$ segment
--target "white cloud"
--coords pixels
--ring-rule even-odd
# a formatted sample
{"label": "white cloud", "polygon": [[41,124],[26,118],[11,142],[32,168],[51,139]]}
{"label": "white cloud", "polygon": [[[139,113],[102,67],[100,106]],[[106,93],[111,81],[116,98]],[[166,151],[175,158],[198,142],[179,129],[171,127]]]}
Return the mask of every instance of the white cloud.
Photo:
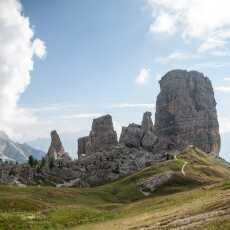
{"label": "white cloud", "polygon": [[183,60],[181,61],[192,59],[197,59],[201,57],[197,54],[194,54],[181,51],[175,51],[173,52],[167,56],[163,57],[158,57],[160,58],[155,59],[156,62],[162,64],[168,64],[174,61],[179,61]]}
{"label": "white cloud", "polygon": [[32,107],[31,106],[30,111],[35,112],[40,112],[38,113],[46,112],[44,113],[51,112],[56,112],[60,111],[61,112],[65,112],[71,110],[75,110],[79,108],[80,106],[81,105],[71,104],[49,104],[51,105],[47,105],[43,106],[45,105],[38,107],[40,106],[36,107]]}
{"label": "white cloud", "polygon": [[216,86],[215,89],[217,91],[225,93],[229,93],[230,91],[230,86]]}
{"label": "white cloud", "polygon": [[225,76],[224,81],[230,81],[230,77],[226,77]]}
{"label": "white cloud", "polygon": [[217,69],[221,68],[228,67],[230,66],[230,62],[205,62],[207,61],[199,63],[198,63],[189,67],[192,69],[199,69],[200,71],[200,68],[203,72],[203,69]]}
{"label": "white cloud", "polygon": [[213,50],[218,49],[224,49],[226,44],[227,43],[223,40],[214,38],[208,38],[207,40],[202,43],[198,49],[198,52],[202,53],[204,52]]}
{"label": "white cloud", "polygon": [[166,13],[161,13],[156,19],[152,25],[150,27],[150,31],[152,32],[163,33],[174,34],[176,31],[176,23],[174,18],[170,15]]}
{"label": "white cloud", "polygon": [[29,127],[37,122],[37,119],[33,117],[32,113],[26,109],[21,108],[17,105],[21,95],[26,89],[30,83],[30,73],[33,69],[33,60],[34,54],[41,58],[45,53],[45,44],[39,39],[34,39],[34,34],[29,21],[22,13],[22,7],[19,0],[1,0],[0,3],[0,73],[0,130],[4,130],[11,135],[14,135],[25,130],[22,125]]}
{"label": "white cloud", "polygon": [[118,103],[120,104],[115,104],[110,107],[113,108],[121,108],[119,109],[128,108],[149,108],[151,109],[155,107],[155,104],[148,103],[150,104],[144,103],[137,104],[127,103]]}
{"label": "white cloud", "polygon": [[206,51],[216,49],[221,49],[227,44],[225,43],[230,37],[230,13],[229,15],[230,1],[228,0],[161,0],[148,0],[148,5],[152,8],[153,14],[153,21],[150,30],[155,33],[168,33],[177,32],[185,39],[199,39],[202,43],[199,49],[201,51]]}
{"label": "white cloud", "polygon": [[78,114],[73,114],[61,116],[61,119],[68,120],[75,119],[90,118],[90,119],[92,118],[96,118],[102,116],[102,114],[98,113],[76,113]]}
{"label": "white cloud", "polygon": [[148,81],[150,77],[150,70],[145,68],[142,68],[140,72],[136,78],[136,82],[138,85],[142,85],[146,84],[147,80]]}
{"label": "white cloud", "polygon": [[221,134],[230,133],[230,119],[226,117],[220,117],[219,120],[220,128],[220,132]]}
{"label": "white cloud", "polygon": [[46,53],[46,47],[44,41],[40,40],[41,39],[36,38],[33,43],[33,48],[34,52],[37,57],[41,58],[45,57]]}

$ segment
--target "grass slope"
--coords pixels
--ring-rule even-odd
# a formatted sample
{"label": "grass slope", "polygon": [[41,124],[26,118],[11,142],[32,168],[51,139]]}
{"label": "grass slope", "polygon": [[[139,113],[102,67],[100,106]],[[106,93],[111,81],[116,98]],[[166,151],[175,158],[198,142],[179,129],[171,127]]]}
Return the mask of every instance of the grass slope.
{"label": "grass slope", "polygon": [[[121,179],[106,185],[93,188],[76,189],[72,188],[32,187],[19,188],[19,187],[0,186],[0,230],[15,230],[20,229],[27,230],[63,229],[82,230],[91,229],[99,230],[144,229],[179,229],[183,226],[187,226],[187,229],[213,229],[230,229],[230,169],[227,165],[195,148],[190,148],[178,155],[176,159],[150,166],[135,174]],[[138,189],[137,184],[139,181],[168,170],[176,171],[178,175],[162,186],[149,197],[145,197]],[[184,165],[184,176],[181,171]]]}

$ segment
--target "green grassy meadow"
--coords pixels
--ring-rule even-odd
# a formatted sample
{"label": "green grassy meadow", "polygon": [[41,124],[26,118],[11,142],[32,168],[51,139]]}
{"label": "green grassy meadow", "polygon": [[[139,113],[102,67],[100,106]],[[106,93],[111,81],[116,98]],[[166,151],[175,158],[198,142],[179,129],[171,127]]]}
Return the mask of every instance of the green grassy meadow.
{"label": "green grassy meadow", "polygon": [[[25,187],[0,186],[0,230],[60,230],[64,229],[77,230],[96,230],[155,229],[179,229],[186,226],[186,229],[226,230],[230,228],[230,169],[227,165],[216,159],[203,153],[196,148],[192,148],[178,155],[176,159],[160,163],[157,165],[151,166],[135,174],[105,185],[92,188],[63,188],[31,186]],[[171,170],[177,172],[177,176],[162,186],[156,191],[146,198],[138,189],[137,184],[140,181],[167,170]],[[185,176],[180,172],[185,162],[189,162],[185,167]]]}

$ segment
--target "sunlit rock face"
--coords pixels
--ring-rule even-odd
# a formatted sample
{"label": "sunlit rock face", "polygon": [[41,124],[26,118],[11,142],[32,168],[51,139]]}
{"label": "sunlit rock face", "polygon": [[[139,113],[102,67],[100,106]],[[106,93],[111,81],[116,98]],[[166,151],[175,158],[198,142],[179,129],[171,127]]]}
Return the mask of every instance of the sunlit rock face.
{"label": "sunlit rock face", "polygon": [[111,148],[113,146],[118,144],[116,131],[114,129],[111,115],[107,115],[100,117],[93,120],[92,127],[89,136],[83,137],[84,138],[79,138],[78,143],[78,157],[80,158],[87,155],[100,151],[106,150]]}
{"label": "sunlit rock face", "polygon": [[69,153],[66,153],[63,146],[59,136],[56,130],[53,130],[51,133],[51,142],[47,155],[47,156],[50,160],[51,158],[55,160],[65,160],[67,161],[71,160],[71,159],[68,154]]}
{"label": "sunlit rock face", "polygon": [[182,149],[189,145],[195,145],[204,151],[215,155],[219,155],[220,147],[220,141],[219,126],[217,118],[216,103],[212,86],[211,81],[201,73],[194,71],[174,70],[167,73],[160,81],[160,93],[157,98],[155,120],[155,132],[159,139],[159,142],[157,148],[165,150]]}

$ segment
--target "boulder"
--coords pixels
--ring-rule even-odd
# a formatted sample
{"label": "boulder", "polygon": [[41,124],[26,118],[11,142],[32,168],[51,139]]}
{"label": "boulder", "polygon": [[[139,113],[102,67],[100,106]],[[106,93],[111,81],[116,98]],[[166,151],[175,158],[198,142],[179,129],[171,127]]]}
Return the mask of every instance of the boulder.
{"label": "boulder", "polygon": [[177,173],[172,171],[165,171],[167,172],[160,173],[149,178],[144,180],[140,181],[137,185],[140,191],[146,196],[150,195],[150,194],[158,189],[162,186],[167,183],[173,178],[177,176]]}

